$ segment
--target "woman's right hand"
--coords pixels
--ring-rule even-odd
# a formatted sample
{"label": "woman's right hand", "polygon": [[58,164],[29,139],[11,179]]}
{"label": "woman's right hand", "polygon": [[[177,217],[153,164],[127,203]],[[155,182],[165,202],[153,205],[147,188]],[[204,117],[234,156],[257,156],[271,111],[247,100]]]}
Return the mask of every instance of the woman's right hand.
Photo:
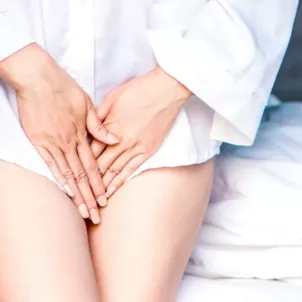
{"label": "woman's right hand", "polygon": [[92,154],[87,137],[88,132],[96,139],[110,145],[118,142],[116,138],[107,132],[96,115],[91,99],[67,73],[61,68],[56,63],[45,51],[36,44],[31,44],[0,63],[0,76],[16,90],[17,99],[20,121],[23,129],[28,138],[47,164],[58,182],[64,190],[73,200],[84,219],[90,217],[94,223],[99,223],[100,219],[97,207],[97,201],[100,206],[106,206],[105,191],[96,161]]}

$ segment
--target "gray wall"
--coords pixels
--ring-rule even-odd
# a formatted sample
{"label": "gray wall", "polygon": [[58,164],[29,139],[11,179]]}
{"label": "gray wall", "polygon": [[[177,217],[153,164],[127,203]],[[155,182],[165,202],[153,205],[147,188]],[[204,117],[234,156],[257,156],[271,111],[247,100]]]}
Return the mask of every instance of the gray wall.
{"label": "gray wall", "polygon": [[302,1],[299,7],[298,12],[293,33],[291,41],[283,63],[276,82],[275,86],[274,91],[281,99],[288,100],[302,100]]}

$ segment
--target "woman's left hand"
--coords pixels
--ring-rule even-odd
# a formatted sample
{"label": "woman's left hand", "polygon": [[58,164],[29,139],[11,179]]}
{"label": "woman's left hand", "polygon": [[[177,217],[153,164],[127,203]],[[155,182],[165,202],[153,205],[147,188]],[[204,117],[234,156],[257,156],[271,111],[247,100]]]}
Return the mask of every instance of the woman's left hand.
{"label": "woman's left hand", "polygon": [[148,159],[158,150],[168,133],[181,109],[184,105],[191,95],[190,91],[175,79],[158,67],[154,70],[143,76],[137,77],[125,84],[118,87],[109,94],[98,107],[98,114],[107,130],[118,138],[120,142],[113,146],[108,146],[98,141],[94,140],[91,145],[93,153],[97,160],[100,172],[103,174],[103,181],[107,191],[106,195],[109,197]]}

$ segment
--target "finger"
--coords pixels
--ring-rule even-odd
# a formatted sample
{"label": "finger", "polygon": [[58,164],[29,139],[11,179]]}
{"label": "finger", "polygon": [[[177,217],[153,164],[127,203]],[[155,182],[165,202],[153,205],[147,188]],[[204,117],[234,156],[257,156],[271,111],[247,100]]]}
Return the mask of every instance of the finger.
{"label": "finger", "polygon": [[74,175],[76,183],[79,189],[89,211],[90,217],[90,218],[94,224],[96,224],[100,223],[100,218],[99,213],[97,209],[97,204],[89,184],[89,180],[87,175],[83,167],[78,155],[77,150],[72,150],[74,151],[66,152],[65,156],[70,167]]}
{"label": "finger", "polygon": [[104,175],[105,173],[108,169],[113,163],[125,150],[120,144],[112,146],[108,146],[105,150],[100,156],[97,160],[99,171]]}
{"label": "finger", "polygon": [[90,145],[91,150],[94,157],[94,158],[98,158],[102,153],[105,149],[107,145],[97,140],[93,140]]}
{"label": "finger", "polygon": [[103,183],[106,189],[108,186],[112,181],[123,169],[133,158],[137,156],[137,155],[133,149],[129,149],[126,151],[118,157],[108,169],[104,175],[103,176]]}
{"label": "finger", "polygon": [[100,103],[97,108],[96,113],[97,111],[97,116],[102,122],[105,120],[109,113],[111,109],[113,103],[116,96],[116,90],[114,90],[108,94]]}
{"label": "finger", "polygon": [[59,183],[64,189],[65,193],[70,196],[77,207],[82,217],[86,220],[89,216],[89,214],[86,206],[76,185],[67,163],[62,153],[59,149],[49,148],[49,151],[42,147],[36,147],[39,153],[45,161],[52,172],[54,176]]}
{"label": "finger", "polygon": [[74,194],[72,197],[73,202],[74,202],[78,209],[82,217],[85,219],[89,218],[89,212],[81,193],[75,181],[74,173],[72,171],[63,153],[60,149],[55,148],[49,148],[49,150],[56,162],[61,172],[65,179],[68,183]]}
{"label": "finger", "polygon": [[147,160],[145,156],[141,154],[132,159],[123,169],[120,174],[117,175],[110,184],[108,188],[106,193],[106,197],[109,198],[118,190],[133,173]]}
{"label": "finger", "polygon": [[104,143],[109,145],[113,145],[119,142],[118,138],[112,134],[108,132],[104,126],[103,125],[101,121],[97,116],[95,111],[93,107],[88,111],[87,120],[87,128],[91,135],[96,139]]}
{"label": "finger", "polygon": [[56,180],[62,188],[66,194],[73,198],[74,194],[72,190],[69,186],[67,181],[59,169],[59,168],[56,162],[49,152],[44,147],[40,146],[35,146],[36,149],[47,165],[51,171]]}
{"label": "finger", "polygon": [[97,163],[92,153],[89,145],[87,141],[85,140],[79,144],[78,147],[78,154],[86,173],[88,176],[90,186],[97,201],[100,206],[103,207],[107,205],[107,200],[105,196],[105,190],[100,172],[99,171]]}

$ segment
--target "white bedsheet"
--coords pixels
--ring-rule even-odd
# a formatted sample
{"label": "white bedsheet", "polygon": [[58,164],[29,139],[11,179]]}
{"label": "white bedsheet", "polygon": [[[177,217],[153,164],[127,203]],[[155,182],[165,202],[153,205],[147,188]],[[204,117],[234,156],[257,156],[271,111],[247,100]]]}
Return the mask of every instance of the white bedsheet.
{"label": "white bedsheet", "polygon": [[237,279],[227,280],[212,280],[189,276],[186,276],[182,284],[177,301],[178,302],[302,302],[301,296],[302,298],[301,288],[293,285],[279,282],[256,280],[241,280]]}
{"label": "white bedsheet", "polygon": [[[186,276],[179,294],[179,302],[254,301],[282,301],[291,302],[302,301],[302,102],[284,104],[279,107],[268,109],[265,116],[255,143],[253,147],[236,147],[226,146],[216,164],[214,187],[211,200],[205,220],[186,271]],[[269,281],[276,279],[280,281]]]}

